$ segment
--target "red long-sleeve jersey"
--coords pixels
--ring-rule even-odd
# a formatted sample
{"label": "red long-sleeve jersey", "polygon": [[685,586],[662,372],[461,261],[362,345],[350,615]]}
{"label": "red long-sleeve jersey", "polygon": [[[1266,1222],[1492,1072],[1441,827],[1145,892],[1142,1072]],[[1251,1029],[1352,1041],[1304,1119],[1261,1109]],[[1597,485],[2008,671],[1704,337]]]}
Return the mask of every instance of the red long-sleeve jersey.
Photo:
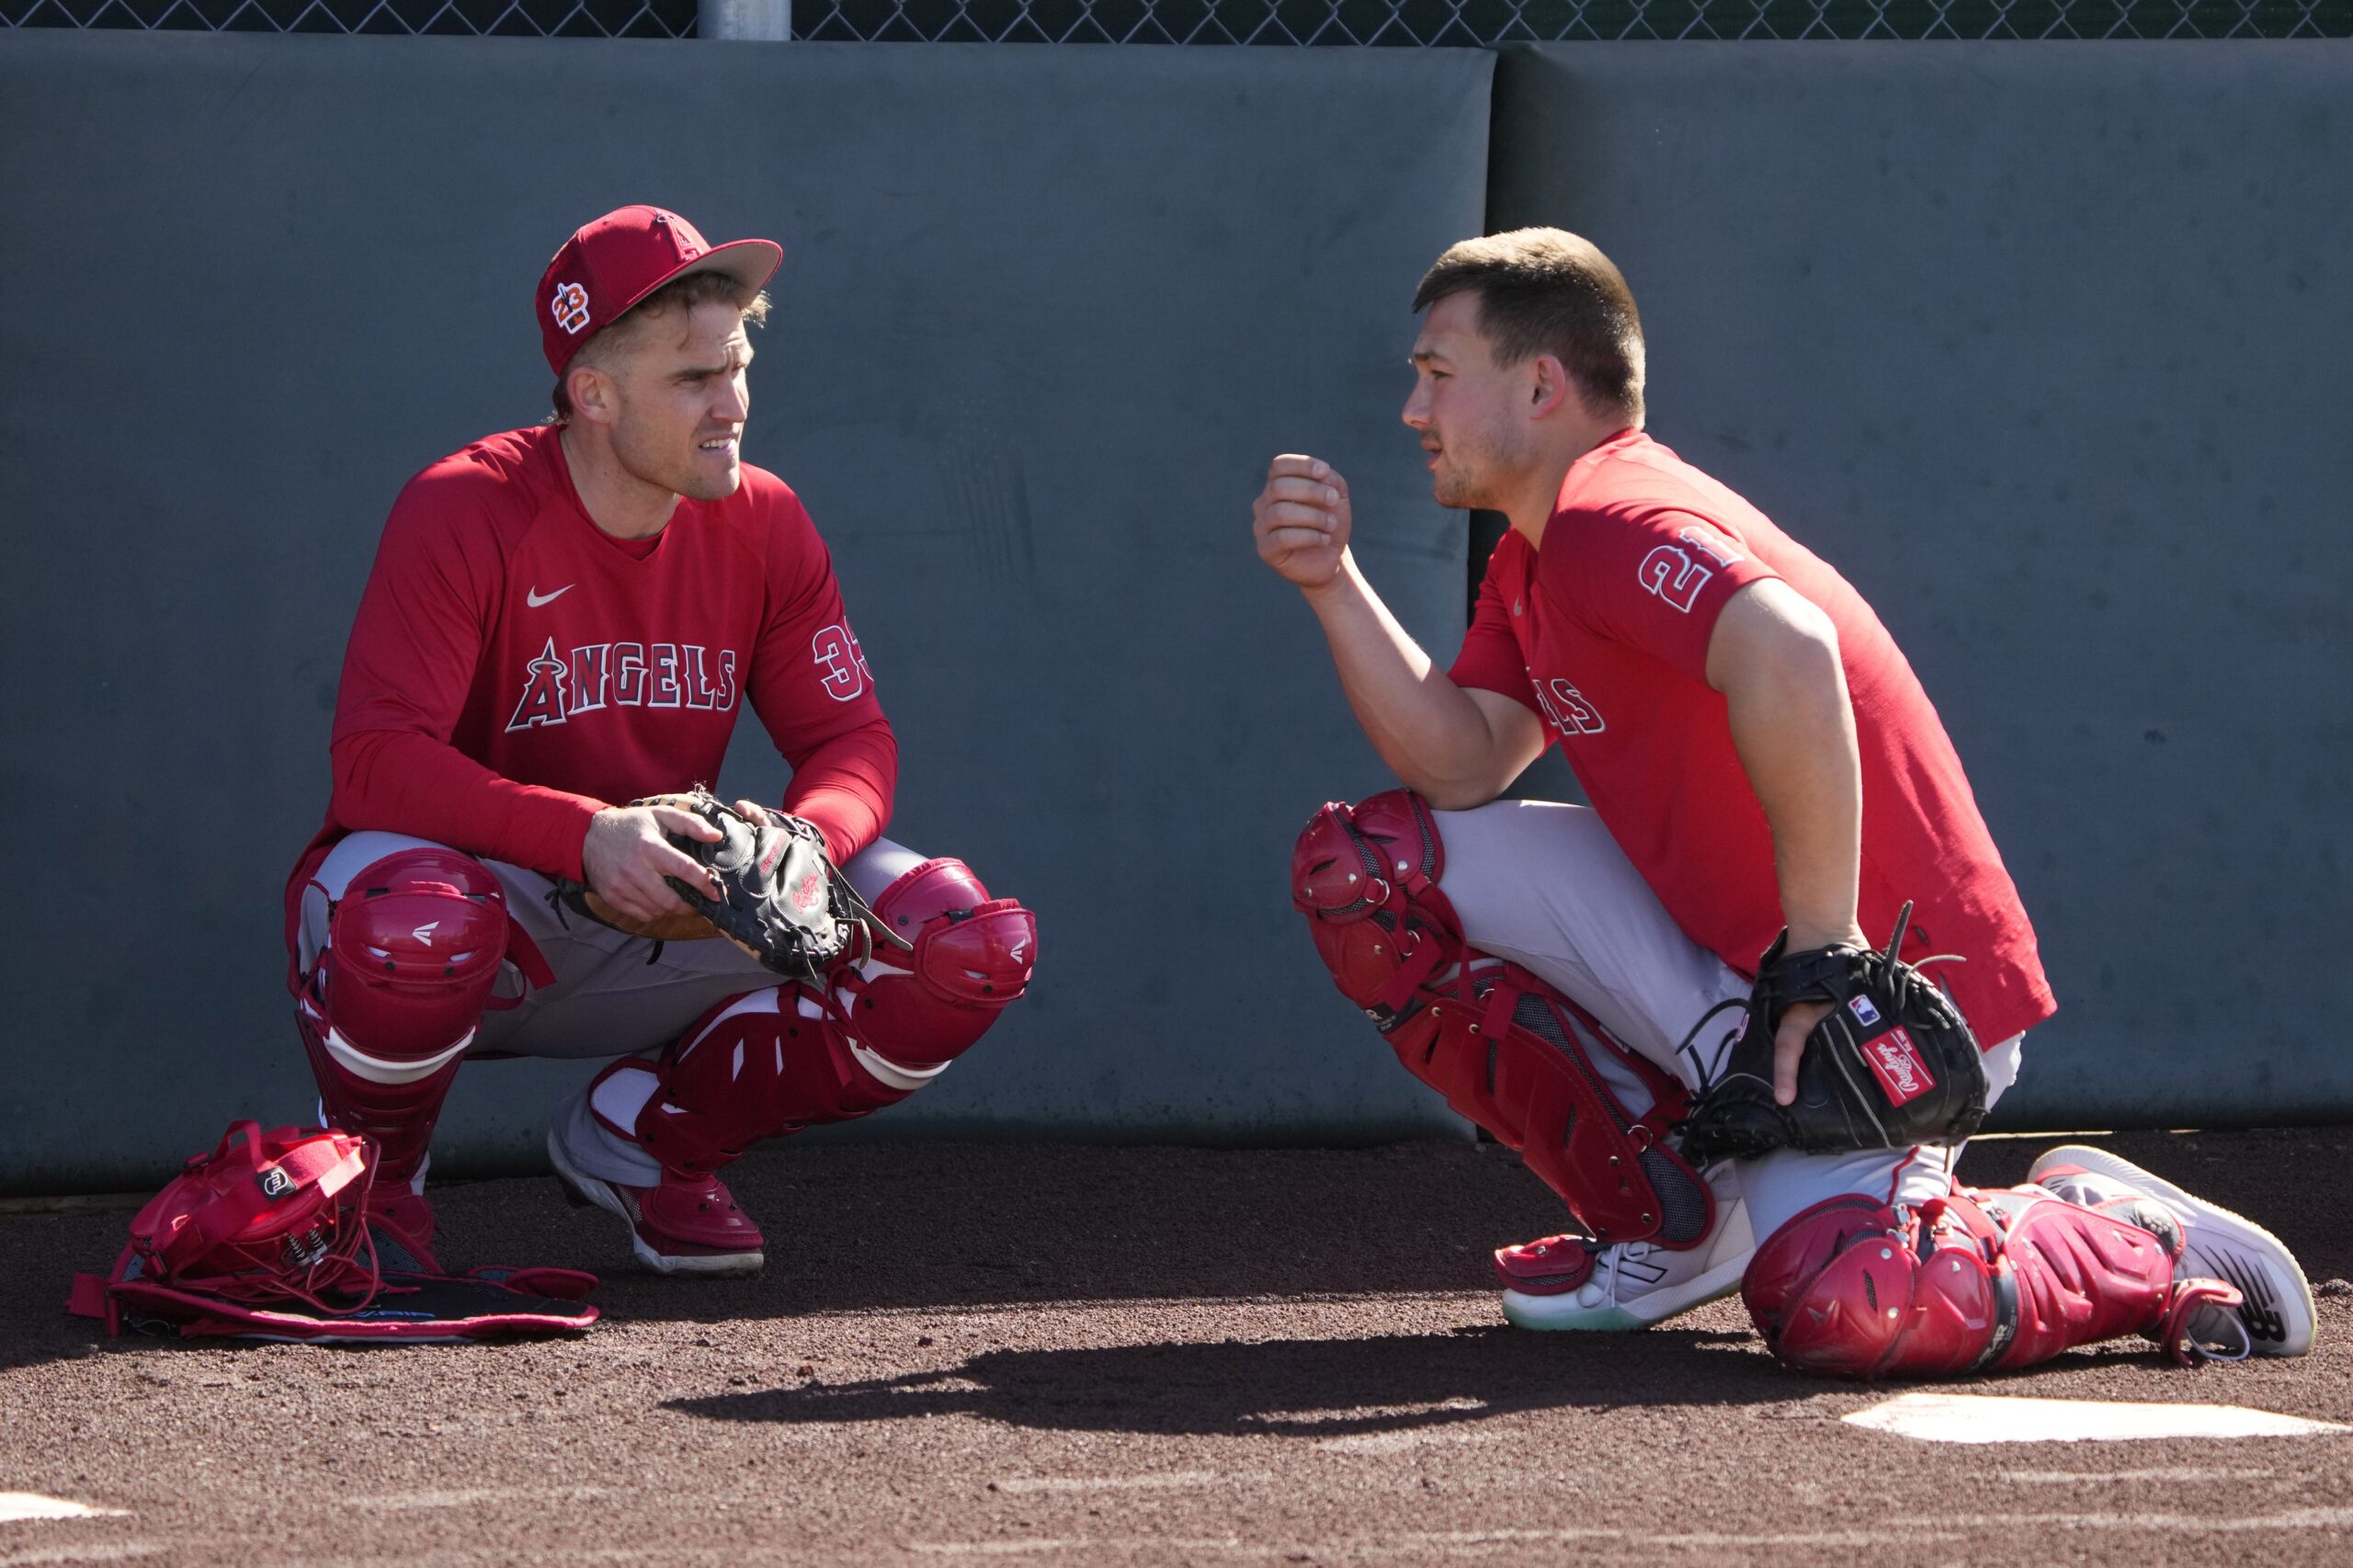
{"label": "red long-sleeve jersey", "polygon": [[578,877],[587,822],[604,806],[715,780],[741,706],[749,702],[793,771],[782,805],[823,829],[837,861],[847,861],[878,835],[892,813],[897,747],[844,608],[828,551],[798,498],[777,476],[746,463],[738,491],[720,502],[682,499],[666,528],[651,540],[619,541],[595,527],[576,497],[553,426],[489,436],[428,467],[404,489],[387,523],[347,644],[332,735],[333,791],[326,822],[296,875],[300,881],[319,847],[356,829],[394,830],[552,874]]}

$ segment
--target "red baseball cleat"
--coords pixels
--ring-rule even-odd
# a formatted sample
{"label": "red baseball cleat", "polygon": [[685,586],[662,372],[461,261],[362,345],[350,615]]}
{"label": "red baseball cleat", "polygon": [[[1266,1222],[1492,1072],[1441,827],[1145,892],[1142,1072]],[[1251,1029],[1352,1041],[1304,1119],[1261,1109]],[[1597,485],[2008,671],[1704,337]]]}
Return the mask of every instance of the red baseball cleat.
{"label": "red baseball cleat", "polygon": [[657,1185],[645,1187],[611,1182],[584,1173],[569,1158],[553,1129],[547,1139],[550,1156],[571,1202],[597,1206],[623,1219],[630,1226],[633,1252],[647,1267],[657,1273],[722,1277],[756,1274],[765,1266],[764,1239],[757,1224],[739,1209],[727,1187],[713,1175],[681,1176],[665,1169]]}

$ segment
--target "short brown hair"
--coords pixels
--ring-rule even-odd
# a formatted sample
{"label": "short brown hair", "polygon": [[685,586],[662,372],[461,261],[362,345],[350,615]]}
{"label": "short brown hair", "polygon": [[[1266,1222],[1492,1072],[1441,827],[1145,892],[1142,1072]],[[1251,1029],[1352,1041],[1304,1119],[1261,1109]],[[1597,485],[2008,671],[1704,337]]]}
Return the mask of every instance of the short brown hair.
{"label": "short brown hair", "polygon": [[1458,292],[1476,292],[1480,327],[1499,365],[1515,365],[1543,352],[1558,356],[1590,409],[1619,413],[1636,429],[1643,425],[1645,354],[1639,314],[1631,293],[1619,269],[1589,240],[1556,228],[1529,228],[1461,242],[1447,249],[1423,278],[1412,305],[1416,313]]}
{"label": "short brown hair", "polygon": [[763,326],[770,311],[770,300],[764,290],[756,291],[745,301],[741,281],[722,272],[690,273],[659,288],[585,341],[559,375],[552,394],[553,413],[550,423],[563,424],[572,417],[574,411],[567,389],[570,369],[593,361],[588,357],[620,342],[651,317],[673,311],[688,311],[709,302],[734,303],[745,322]]}

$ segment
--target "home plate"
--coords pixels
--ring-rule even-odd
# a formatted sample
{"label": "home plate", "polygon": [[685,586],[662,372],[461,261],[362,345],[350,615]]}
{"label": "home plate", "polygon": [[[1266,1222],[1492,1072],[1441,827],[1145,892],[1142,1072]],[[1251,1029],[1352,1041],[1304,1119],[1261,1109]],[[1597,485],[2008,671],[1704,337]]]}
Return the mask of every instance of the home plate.
{"label": "home plate", "polygon": [[2194,1437],[2217,1438],[2302,1436],[2353,1430],[2344,1426],[2229,1405],[2109,1402],[1910,1392],[1842,1418],[1848,1424],[1923,1440],[1977,1444]]}
{"label": "home plate", "polygon": [[0,1522],[28,1520],[76,1518],[119,1515],[123,1510],[93,1507],[83,1504],[28,1493],[0,1492]]}

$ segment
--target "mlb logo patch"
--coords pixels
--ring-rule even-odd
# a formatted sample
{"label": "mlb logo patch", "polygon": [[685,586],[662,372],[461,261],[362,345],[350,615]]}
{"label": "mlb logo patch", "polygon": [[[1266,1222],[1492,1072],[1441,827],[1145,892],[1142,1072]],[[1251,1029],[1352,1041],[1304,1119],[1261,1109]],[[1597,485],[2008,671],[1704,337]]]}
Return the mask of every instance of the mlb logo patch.
{"label": "mlb logo patch", "polygon": [[1856,996],[1847,1005],[1859,1025],[1867,1028],[1874,1027],[1881,1021],[1881,1016],[1869,996]]}
{"label": "mlb logo patch", "polygon": [[1934,1087],[1936,1082],[1906,1030],[1899,1027],[1861,1044],[1862,1054],[1893,1106],[1902,1106]]}

